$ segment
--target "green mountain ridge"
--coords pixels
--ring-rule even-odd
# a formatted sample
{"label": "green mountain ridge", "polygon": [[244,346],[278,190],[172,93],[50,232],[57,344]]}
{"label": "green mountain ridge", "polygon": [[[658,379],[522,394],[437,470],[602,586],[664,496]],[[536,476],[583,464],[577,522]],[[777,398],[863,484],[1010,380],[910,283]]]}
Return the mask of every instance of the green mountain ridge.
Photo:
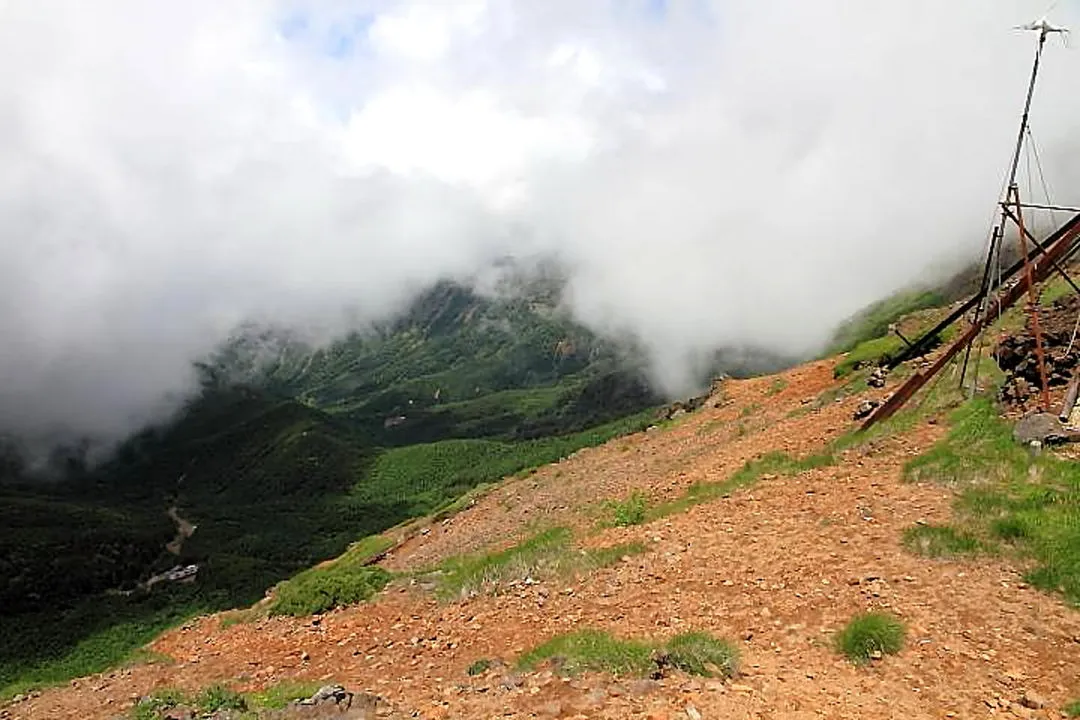
{"label": "green mountain ridge", "polygon": [[[193,614],[247,605],[260,599],[271,586],[320,561],[340,554],[351,542],[447,504],[476,485],[555,460],[578,449],[648,425],[659,401],[629,357],[555,311],[550,298],[493,299],[446,283],[421,296],[401,319],[317,350],[274,331],[247,329],[201,366],[203,387],[170,422],[127,439],[106,463],[90,467],[81,445],[58,452],[51,466],[63,470],[63,479],[46,482],[36,479],[7,444],[0,467],[0,603],[0,686],[5,693],[106,668],[168,625]],[[194,583],[161,582],[148,591],[139,585],[173,566],[198,565]],[[175,554],[165,547],[178,533],[169,509],[195,526]],[[37,628],[31,640],[19,631],[28,625]]]}

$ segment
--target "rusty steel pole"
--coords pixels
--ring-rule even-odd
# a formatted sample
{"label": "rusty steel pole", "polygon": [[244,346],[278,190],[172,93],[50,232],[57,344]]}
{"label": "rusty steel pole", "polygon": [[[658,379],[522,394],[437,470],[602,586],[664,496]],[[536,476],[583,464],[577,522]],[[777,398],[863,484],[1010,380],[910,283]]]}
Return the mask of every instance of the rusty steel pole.
{"label": "rusty steel pole", "polygon": [[[1033,281],[1031,264],[1028,258],[1027,241],[1018,188],[1014,183],[1009,189],[1009,193],[1007,197],[1013,199],[1016,212],[1015,220],[1019,231],[1019,242],[1022,255],[1025,259],[1024,278],[1028,300],[1028,315],[1035,341],[1037,363],[1041,386],[1041,405],[1044,412],[1049,412],[1049,395],[1048,380],[1046,371],[1045,354],[1038,307],[1038,296]],[[1002,205],[1007,207],[1008,201]]]}

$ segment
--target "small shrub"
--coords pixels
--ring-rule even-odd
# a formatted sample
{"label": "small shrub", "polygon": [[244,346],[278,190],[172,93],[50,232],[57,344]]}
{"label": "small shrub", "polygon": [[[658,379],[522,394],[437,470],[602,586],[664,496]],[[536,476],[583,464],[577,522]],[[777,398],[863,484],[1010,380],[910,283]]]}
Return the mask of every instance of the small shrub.
{"label": "small shrub", "polygon": [[392,577],[389,572],[379,567],[352,567],[336,565],[320,568],[313,568],[303,572],[278,587],[269,611],[271,615],[303,616],[325,612],[338,607],[366,601],[385,587]]}
{"label": "small shrub", "polygon": [[927,557],[936,558],[947,558],[974,554],[980,551],[982,546],[978,539],[968,533],[957,530],[949,526],[927,525],[917,525],[905,531],[903,538],[903,544],[913,553]]}
{"label": "small shrub", "polygon": [[770,396],[778,394],[787,388],[789,384],[787,380],[783,378],[775,378],[772,382],[766,394]]}
{"label": "small shrub", "polygon": [[714,637],[705,632],[687,632],[676,636],[669,641],[666,647],[669,661],[676,667],[690,674],[708,676],[732,677],[738,671],[739,655],[736,647],[726,641]]}
{"label": "small shrub", "polygon": [[251,693],[245,696],[248,706],[252,708],[274,710],[284,708],[294,701],[308,698],[315,694],[320,687],[319,683],[292,681],[287,681],[268,687],[261,691]]}
{"label": "small shrub", "polygon": [[870,612],[858,615],[849,622],[836,638],[837,649],[856,665],[866,664],[876,653],[885,654],[894,654],[902,648],[906,632],[905,625],[890,614]]}
{"label": "small shrub", "polygon": [[214,685],[204,689],[195,699],[195,703],[203,713],[213,713],[225,710],[247,711],[248,707],[244,696],[222,685]]}
{"label": "small shrub", "polygon": [[586,671],[597,671],[608,672],[614,675],[642,675],[648,672],[653,665],[652,654],[654,649],[646,643],[619,640],[606,632],[593,629],[586,629],[555,637],[522,656],[518,665],[525,670],[532,670],[545,661],[550,660],[556,663],[560,672],[571,675]]}
{"label": "small shrub", "polygon": [[1066,715],[1071,718],[1080,718],[1080,699],[1067,704],[1063,709]]}
{"label": "small shrub", "polygon": [[611,516],[611,523],[618,527],[624,527],[642,524],[645,520],[648,507],[648,498],[640,492],[635,492],[625,500],[619,501],[609,501],[606,505],[608,511]]}
{"label": "small shrub", "polygon": [[481,658],[472,663],[467,670],[467,675],[474,676],[482,674],[491,668],[493,664],[491,660],[487,658]]}
{"label": "small shrub", "polygon": [[150,695],[139,700],[129,714],[130,720],[159,720],[166,712],[189,703],[189,699],[182,691],[172,688],[165,688],[155,691]]}
{"label": "small shrub", "polygon": [[739,416],[743,418],[747,418],[756,413],[761,409],[761,405],[758,403],[752,403],[742,408],[740,412]]}

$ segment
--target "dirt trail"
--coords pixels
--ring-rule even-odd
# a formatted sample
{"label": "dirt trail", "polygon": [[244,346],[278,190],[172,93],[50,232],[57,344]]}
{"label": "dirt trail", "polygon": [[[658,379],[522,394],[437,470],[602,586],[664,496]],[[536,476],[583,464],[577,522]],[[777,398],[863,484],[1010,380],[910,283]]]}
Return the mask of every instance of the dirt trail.
{"label": "dirt trail", "polygon": [[[930,446],[944,430],[925,423],[903,436],[885,438],[845,454],[842,463],[788,477],[766,478],[757,485],[647,525],[605,530],[588,538],[591,545],[643,540],[650,551],[570,583],[554,581],[444,605],[402,584],[370,604],[329,613],[318,621],[280,618],[222,628],[217,618],[207,618],[162,636],[152,648],[175,658],[176,664],[142,666],[77,682],[8,708],[12,718],[111,718],[123,712],[133,697],[163,685],[197,688],[219,680],[236,682],[243,690],[290,678],[340,681],[357,690],[376,693],[424,718],[622,717],[687,718],[689,705],[704,718],[884,718],[1061,717],[1057,709],[1028,710],[1017,703],[1025,693],[1039,695],[1054,709],[1080,693],[1074,658],[1080,650],[1080,613],[1022,583],[1017,569],[999,561],[937,562],[907,554],[899,542],[904,530],[919,521],[946,522],[952,495],[938,485],[901,483],[902,463]],[[672,498],[696,480],[722,480],[749,458],[772,449],[805,455],[848,428],[856,397],[809,412],[802,403],[831,385],[830,363],[818,363],[786,373],[783,390],[770,378],[729,383],[727,404],[697,412],[671,428],[644,433],[584,452],[526,479],[509,481],[443,526],[412,540],[385,562],[395,569],[420,565],[452,553],[510,542],[536,526],[566,522],[586,534],[594,529],[594,502],[642,488],[656,499]],[[608,629],[621,636],[660,639],[686,629],[704,629],[737,641],[743,656],[743,675],[730,684],[678,676],[657,682],[618,680],[594,674],[567,681],[545,672],[505,677],[505,670],[469,678],[465,669],[480,657],[513,659],[522,651],[558,633],[586,626]],[[830,634],[855,612],[888,607],[909,623],[909,640],[902,653],[860,670],[839,659],[829,645]]]}
{"label": "dirt trail", "polygon": [[175,556],[179,556],[182,550],[184,541],[192,536],[195,531],[195,526],[187,520],[181,517],[176,506],[171,506],[167,513],[177,526],[177,533],[173,540],[166,544],[166,550]]}

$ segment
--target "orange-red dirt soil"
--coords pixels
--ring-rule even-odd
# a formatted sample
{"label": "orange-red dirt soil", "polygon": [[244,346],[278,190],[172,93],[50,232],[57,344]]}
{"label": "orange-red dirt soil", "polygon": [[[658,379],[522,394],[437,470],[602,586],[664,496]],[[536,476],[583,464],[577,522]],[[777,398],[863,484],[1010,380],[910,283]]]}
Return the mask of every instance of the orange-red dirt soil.
{"label": "orange-red dirt soil", "polygon": [[[723,481],[754,456],[775,450],[805,456],[852,427],[852,411],[869,393],[812,409],[806,403],[834,385],[831,362],[822,360],[775,377],[729,382],[700,410],[666,427],[615,440],[522,478],[508,480],[457,516],[413,536],[382,562],[391,570],[419,569],[450,555],[509,545],[547,526],[570,525],[581,543],[599,546],[638,540],[649,550],[571,581],[549,580],[444,604],[404,580],[369,603],[329,613],[319,620],[278,618],[222,627],[219,617],[204,618],[164,635],[151,646],[176,662],[137,666],[49,690],[4,709],[11,718],[113,718],[125,714],[135,698],[165,685],[195,689],[220,681],[248,690],[292,678],[333,681],[386,698],[403,717],[442,718],[901,718],[1062,717],[1060,707],[1079,694],[1080,615],[1060,599],[1025,586],[1020,568],[995,560],[941,562],[914,556],[901,547],[901,533],[917,522],[948,522],[953,495],[941,486],[901,482],[904,461],[929,448],[945,429],[925,422],[901,436],[883,438],[845,454],[838,464],[790,476],[768,477],[751,487],[642,526],[596,530],[597,504],[640,489],[654,502],[674,499],[695,481]],[[590,674],[567,680],[546,670],[520,674],[511,671],[517,655],[552,636],[586,626],[608,629],[620,637],[661,640],[686,629],[703,629],[736,642],[743,658],[740,676],[727,682],[677,674],[655,682]],[[833,651],[830,636],[854,614],[869,609],[889,609],[909,624],[907,643],[901,652],[857,669]],[[511,665],[471,678],[465,669],[478,658],[500,658]]]}

